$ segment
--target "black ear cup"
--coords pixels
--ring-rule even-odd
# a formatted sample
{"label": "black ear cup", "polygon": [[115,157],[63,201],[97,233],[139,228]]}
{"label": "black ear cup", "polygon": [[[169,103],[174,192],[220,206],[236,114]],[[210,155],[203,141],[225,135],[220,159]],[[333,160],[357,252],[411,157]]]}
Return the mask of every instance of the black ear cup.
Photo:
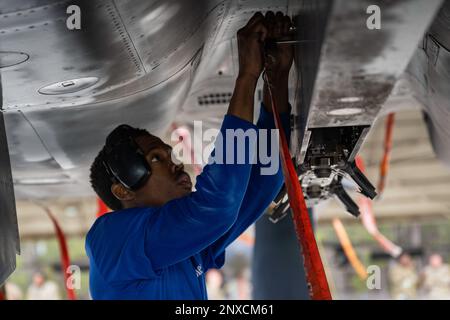
{"label": "black ear cup", "polygon": [[137,144],[129,133],[129,126],[123,125],[116,129],[109,135],[107,139],[114,139],[114,143],[112,147],[105,151],[105,159],[104,163],[109,174],[130,190],[136,190],[143,186],[148,179],[151,173],[149,164],[146,160],[144,155]]}

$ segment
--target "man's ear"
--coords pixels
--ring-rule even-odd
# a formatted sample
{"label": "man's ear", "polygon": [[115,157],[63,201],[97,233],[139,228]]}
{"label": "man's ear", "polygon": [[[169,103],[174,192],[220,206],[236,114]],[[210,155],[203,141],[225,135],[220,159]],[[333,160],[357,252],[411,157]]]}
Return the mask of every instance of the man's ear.
{"label": "man's ear", "polygon": [[122,184],[118,183],[114,183],[111,187],[111,191],[117,199],[121,200],[122,201],[129,201],[134,199],[135,197],[135,193],[132,191],[123,186]]}

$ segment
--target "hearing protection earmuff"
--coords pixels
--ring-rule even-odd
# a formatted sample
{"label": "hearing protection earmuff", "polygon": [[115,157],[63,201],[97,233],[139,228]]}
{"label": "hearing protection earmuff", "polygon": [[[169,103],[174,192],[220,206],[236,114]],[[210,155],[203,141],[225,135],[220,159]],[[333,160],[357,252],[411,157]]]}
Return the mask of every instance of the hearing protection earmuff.
{"label": "hearing protection earmuff", "polygon": [[115,179],[127,188],[131,190],[136,190],[143,186],[150,176],[151,170],[144,154],[136,142],[131,134],[132,127],[126,125],[121,125],[112,131],[107,138],[106,143],[107,146],[112,146],[105,150],[105,155],[103,163],[107,171],[111,178]]}

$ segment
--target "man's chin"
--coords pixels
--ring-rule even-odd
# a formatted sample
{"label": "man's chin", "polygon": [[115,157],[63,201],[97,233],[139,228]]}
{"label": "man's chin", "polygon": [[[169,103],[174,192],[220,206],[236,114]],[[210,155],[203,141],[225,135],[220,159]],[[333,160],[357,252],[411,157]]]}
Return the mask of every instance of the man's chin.
{"label": "man's chin", "polygon": [[179,186],[179,191],[178,193],[180,198],[183,197],[188,196],[191,192],[192,194],[192,187],[190,186]]}
{"label": "man's chin", "polygon": [[182,196],[187,196],[192,193],[192,189],[191,188],[189,189],[185,189]]}

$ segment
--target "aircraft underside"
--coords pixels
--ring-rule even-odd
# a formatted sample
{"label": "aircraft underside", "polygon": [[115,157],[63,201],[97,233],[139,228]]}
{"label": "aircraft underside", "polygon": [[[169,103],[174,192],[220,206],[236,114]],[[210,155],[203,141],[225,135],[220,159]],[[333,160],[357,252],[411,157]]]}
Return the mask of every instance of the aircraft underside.
{"label": "aircraft underside", "polygon": [[[321,201],[336,196],[351,214],[357,216],[360,212],[343,187],[351,183],[364,195],[373,199],[377,191],[356,165],[355,158],[373,124],[380,116],[408,107],[408,102],[416,98],[423,107],[435,152],[442,161],[450,165],[450,30],[450,2],[437,0],[375,1],[381,9],[381,30],[370,29],[365,25],[369,16],[365,9],[374,1],[324,0],[320,1],[268,0],[222,0],[168,1],[107,0],[85,1],[16,0],[0,2],[0,66],[2,97],[0,129],[0,164],[1,192],[0,241],[1,257],[0,284],[13,269],[15,254],[19,249],[16,216],[14,205],[14,192],[17,199],[93,196],[88,179],[88,169],[108,133],[121,122],[144,128],[157,135],[162,135],[174,123],[192,128],[194,120],[202,120],[204,128],[218,128],[230,100],[237,72],[237,50],[235,34],[256,11],[281,11],[293,17],[297,32],[296,57],[290,80],[290,100],[293,107],[291,149],[306,199],[311,206]],[[69,29],[67,8],[74,5],[81,9],[81,29]],[[287,202],[283,192],[277,197],[273,217],[276,221],[287,212]],[[261,103],[262,81],[259,82],[254,104]]]}

